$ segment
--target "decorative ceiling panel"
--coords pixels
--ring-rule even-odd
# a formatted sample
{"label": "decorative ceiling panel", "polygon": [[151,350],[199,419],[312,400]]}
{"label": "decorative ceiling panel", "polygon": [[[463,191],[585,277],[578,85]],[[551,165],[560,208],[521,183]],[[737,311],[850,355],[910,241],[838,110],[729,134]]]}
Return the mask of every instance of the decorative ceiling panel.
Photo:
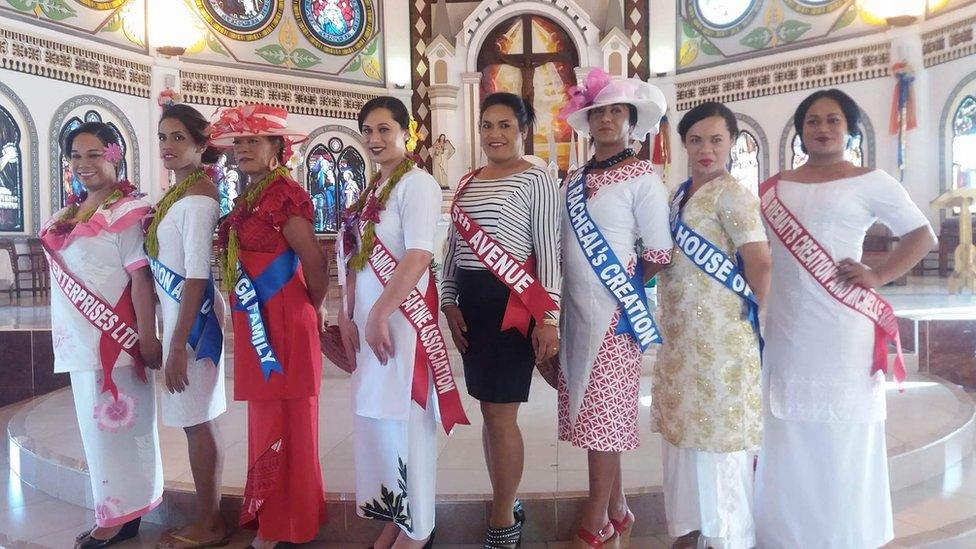
{"label": "decorative ceiling panel", "polygon": [[0,15],[9,15],[15,17],[35,20],[43,25],[65,30],[73,34],[89,37],[134,51],[146,52],[146,32],[145,0],[0,0]]}

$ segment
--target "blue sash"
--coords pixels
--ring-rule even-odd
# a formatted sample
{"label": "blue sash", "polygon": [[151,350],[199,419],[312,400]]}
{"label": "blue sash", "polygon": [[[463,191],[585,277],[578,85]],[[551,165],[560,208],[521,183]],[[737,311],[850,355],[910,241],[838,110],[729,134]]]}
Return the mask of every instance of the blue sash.
{"label": "blue sash", "polygon": [[238,280],[232,291],[237,298],[233,309],[246,312],[249,318],[250,336],[251,343],[260,361],[261,368],[266,381],[270,378],[272,372],[285,373],[276,356],[267,335],[266,327],[260,307],[277,294],[295,276],[298,266],[298,258],[293,250],[288,249],[271,262],[260,275],[252,279],[238,260],[237,267]]}
{"label": "blue sash", "polygon": [[759,341],[761,355],[764,345],[759,326],[759,304],[747,282],[742,269],[743,261],[738,252],[734,261],[720,249],[681,220],[682,203],[691,183],[690,179],[679,186],[672,200],[670,208],[670,223],[672,236],[675,244],[688,259],[703,272],[727,288],[741,298],[746,308],[747,317]]}
{"label": "blue sash", "polygon": [[637,261],[635,273],[632,277],[628,277],[626,268],[617,257],[597,226],[592,221],[587,210],[585,189],[586,169],[577,170],[567,185],[567,209],[571,225],[579,245],[598,279],[614,298],[622,312],[615,334],[629,334],[634,338],[642,352],[652,343],[662,343],[662,338],[647,304],[642,274],[641,261]]}
{"label": "blue sash", "polygon": [[[215,294],[213,281],[211,279],[206,287],[199,311],[189,334],[187,342],[196,353],[197,361],[209,357],[215,365],[219,364],[223,348],[223,336],[219,320],[214,309],[214,302]],[[157,286],[176,302],[180,304],[185,278],[173,271],[155,258],[149,257],[149,264]]]}

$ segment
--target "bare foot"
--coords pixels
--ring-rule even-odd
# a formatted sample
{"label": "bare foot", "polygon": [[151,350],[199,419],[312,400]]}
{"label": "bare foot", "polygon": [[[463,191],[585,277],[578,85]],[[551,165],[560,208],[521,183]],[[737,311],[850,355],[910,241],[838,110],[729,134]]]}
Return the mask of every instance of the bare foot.
{"label": "bare foot", "polygon": [[379,536],[373,545],[373,549],[389,549],[394,545],[401,530],[394,522],[388,522],[384,527]]}
{"label": "bare foot", "polygon": [[427,543],[429,536],[421,540],[415,540],[406,535],[403,531],[401,531],[392,547],[395,549],[422,549]]}
{"label": "bare foot", "polygon": [[202,543],[213,542],[224,539],[228,531],[222,521],[210,527],[200,523],[185,526],[173,532],[165,534],[157,546],[157,549],[174,549],[192,547],[196,546]]}

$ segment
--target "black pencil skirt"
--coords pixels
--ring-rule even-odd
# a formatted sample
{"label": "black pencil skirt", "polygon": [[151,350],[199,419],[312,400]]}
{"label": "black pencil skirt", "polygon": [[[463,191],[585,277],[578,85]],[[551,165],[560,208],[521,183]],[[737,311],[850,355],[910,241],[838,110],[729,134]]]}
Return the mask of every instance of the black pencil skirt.
{"label": "black pencil skirt", "polygon": [[[468,345],[466,352],[462,354],[466,386],[469,394],[480,401],[495,403],[526,402],[528,399],[535,358],[531,340],[523,335],[515,328],[500,331],[504,314],[511,291],[488,270],[458,269],[456,278],[458,286],[458,303],[468,329],[465,335]],[[534,325],[534,319],[529,326],[529,336]]]}

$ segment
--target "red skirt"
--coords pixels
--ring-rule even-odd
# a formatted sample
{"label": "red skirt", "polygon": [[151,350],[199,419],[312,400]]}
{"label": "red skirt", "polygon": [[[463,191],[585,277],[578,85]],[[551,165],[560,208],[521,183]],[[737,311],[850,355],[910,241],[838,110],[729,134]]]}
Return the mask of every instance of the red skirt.
{"label": "red skirt", "polygon": [[327,517],[318,447],[318,396],[304,398],[270,401],[248,401],[248,476],[240,518],[240,526],[257,530],[261,539],[302,543],[313,540]]}

